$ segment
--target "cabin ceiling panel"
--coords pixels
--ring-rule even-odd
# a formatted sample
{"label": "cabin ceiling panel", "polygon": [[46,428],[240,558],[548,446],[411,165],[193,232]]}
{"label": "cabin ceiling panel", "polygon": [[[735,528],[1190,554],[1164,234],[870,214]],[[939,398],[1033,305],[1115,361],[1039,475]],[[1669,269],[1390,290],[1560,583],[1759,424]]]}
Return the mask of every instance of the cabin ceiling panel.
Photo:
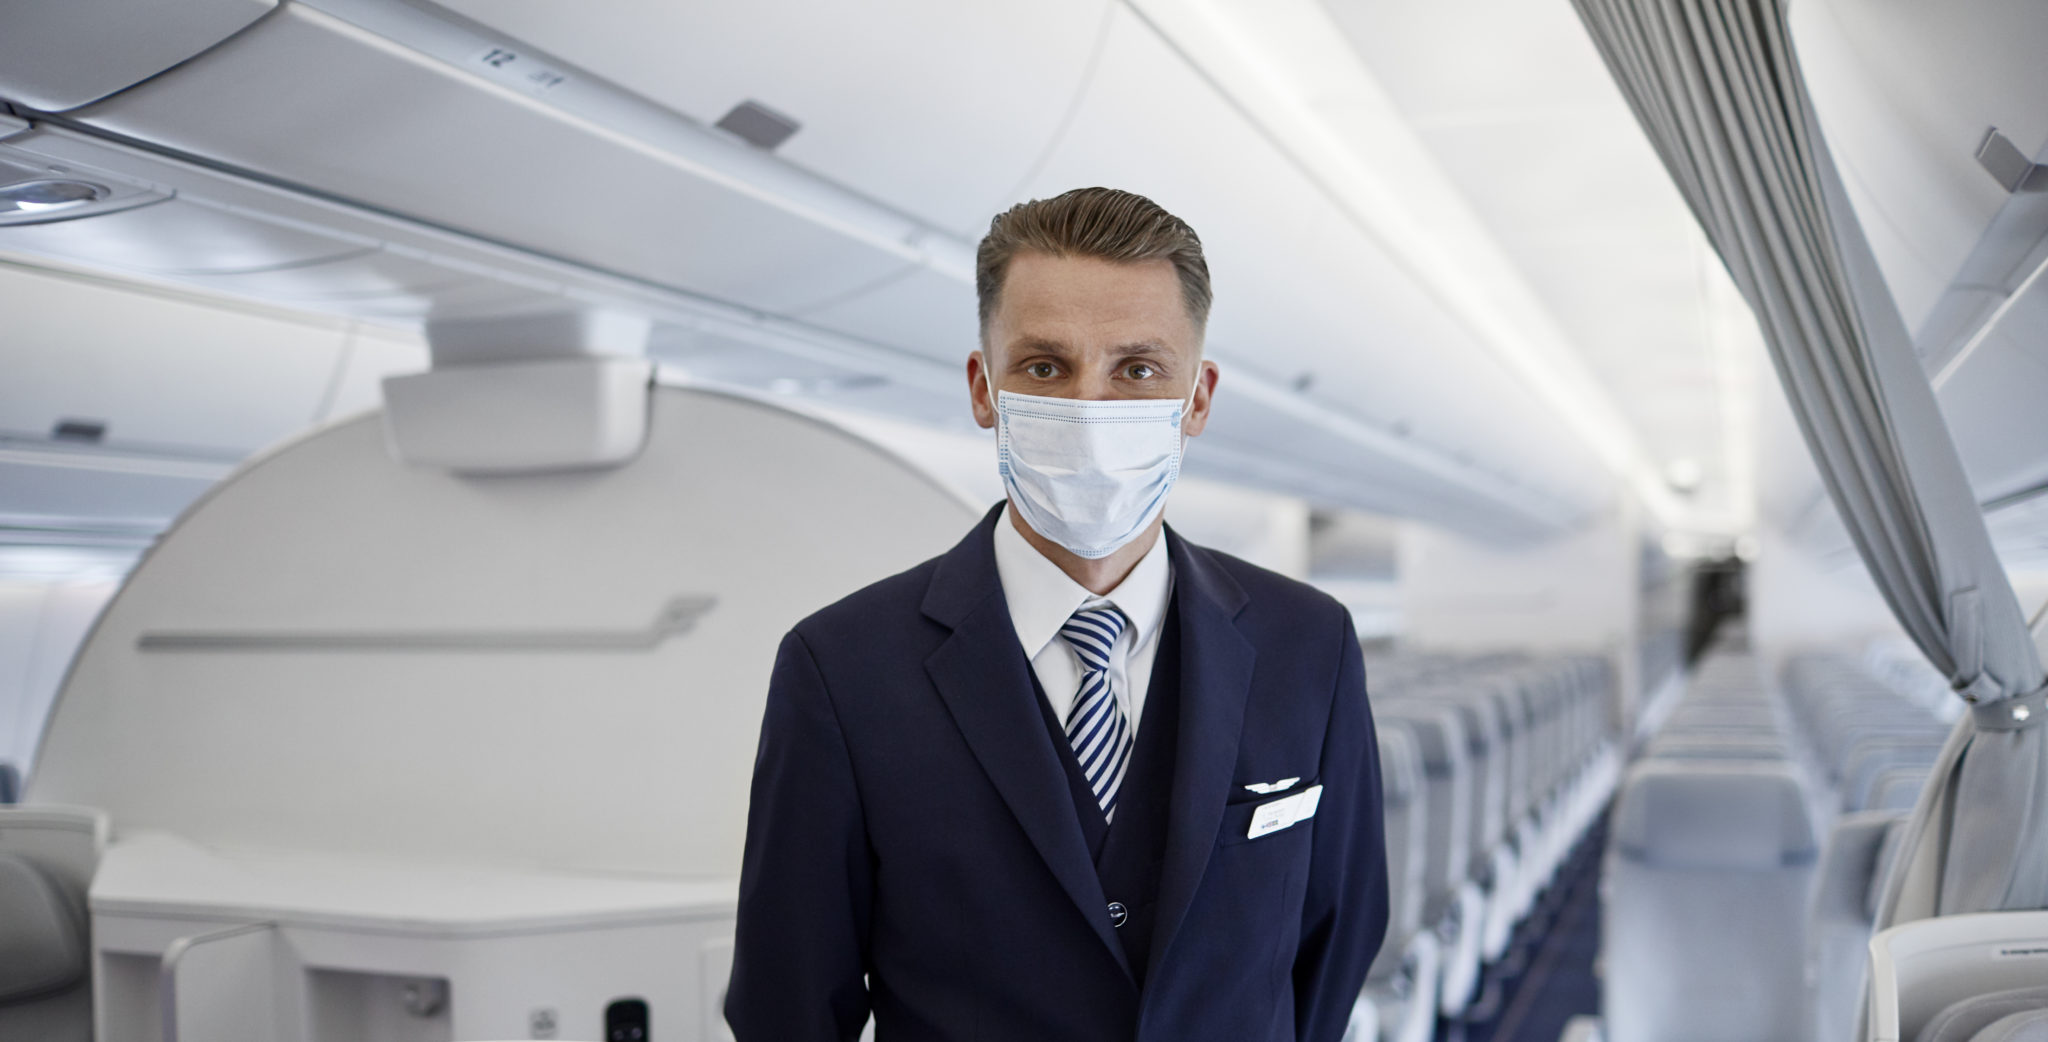
{"label": "cabin ceiling panel", "polygon": [[1110,0],[1046,0],[1025,4],[976,4],[942,0],[885,0],[877,3],[827,4],[798,0],[713,4],[647,0],[604,0],[567,4],[549,0],[442,0],[441,6],[533,45],[708,126],[742,101],[755,99],[803,124],[778,155],[961,236],[978,237],[995,211],[1053,139],[1071,100],[1085,80]]}
{"label": "cabin ceiling panel", "polygon": [[1425,5],[1378,0],[1323,0],[1323,5],[1555,319],[1659,469],[1698,467],[1699,488],[1683,498],[1700,524],[1743,526],[1754,495],[1749,448],[1755,420],[1743,418],[1762,357],[1760,340],[1726,328],[1725,304],[1734,294],[1691,217],[1569,6],[1498,0],[1449,0]]}
{"label": "cabin ceiling panel", "polygon": [[1598,465],[1530,391],[1518,383],[1408,271],[1332,205],[1328,197],[1136,16],[1120,11],[1113,18],[1101,68],[1057,149],[1020,197],[1040,196],[1084,184],[1120,185],[1146,194],[1189,221],[1202,236],[1217,293],[1207,344],[1227,371],[1237,367],[1277,385],[1310,387],[1313,400],[1367,424],[1408,429],[1415,441],[1512,473],[1558,497],[1574,497],[1601,481]]}

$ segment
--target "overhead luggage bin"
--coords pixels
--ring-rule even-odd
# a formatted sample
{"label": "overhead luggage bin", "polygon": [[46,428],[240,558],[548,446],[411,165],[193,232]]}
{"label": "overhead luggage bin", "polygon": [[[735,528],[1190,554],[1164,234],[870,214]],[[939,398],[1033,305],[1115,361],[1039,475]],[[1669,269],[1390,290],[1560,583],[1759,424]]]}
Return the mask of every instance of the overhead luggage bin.
{"label": "overhead luggage bin", "polygon": [[27,797],[104,809],[117,826],[91,899],[102,1038],[145,1038],[160,1015],[159,972],[174,943],[255,922],[275,923],[292,957],[279,985],[324,1009],[362,1000],[356,1018],[399,1017],[402,992],[448,988],[444,1038],[530,1038],[535,1007],[548,1008],[561,1038],[600,1038],[604,1005],[622,994],[646,998],[664,1024],[715,1026],[729,945],[754,748],[776,644],[798,619],[841,595],[945,550],[979,511],[905,462],[838,428],[760,401],[661,386],[646,392],[645,443],[623,466],[475,478],[396,460],[374,412],[321,430],[248,463],[184,516],[135,571],[87,640],[55,706]]}
{"label": "overhead luggage bin", "polygon": [[176,5],[91,3],[31,4],[8,8],[6,34],[0,36],[0,95],[44,111],[61,111],[92,102],[162,72],[223,41],[273,10],[279,0],[194,0]]}

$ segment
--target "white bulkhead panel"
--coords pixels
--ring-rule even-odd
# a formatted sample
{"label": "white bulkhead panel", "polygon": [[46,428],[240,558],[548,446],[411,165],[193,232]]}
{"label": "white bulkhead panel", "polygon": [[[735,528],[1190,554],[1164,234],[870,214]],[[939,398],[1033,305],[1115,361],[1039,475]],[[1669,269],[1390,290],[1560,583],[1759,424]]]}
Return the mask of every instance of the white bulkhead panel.
{"label": "white bulkhead panel", "polygon": [[338,425],[253,462],[187,515],[140,566],[90,638],[57,704],[32,784],[31,799],[107,808],[125,831],[158,828],[204,844],[587,871],[725,877],[737,873],[754,749],[770,667],[782,634],[802,616],[856,588],[945,550],[970,527],[976,510],[914,469],[838,429],[758,403],[703,392],[657,389],[646,450],[620,469],[471,480],[394,461],[375,415]]}

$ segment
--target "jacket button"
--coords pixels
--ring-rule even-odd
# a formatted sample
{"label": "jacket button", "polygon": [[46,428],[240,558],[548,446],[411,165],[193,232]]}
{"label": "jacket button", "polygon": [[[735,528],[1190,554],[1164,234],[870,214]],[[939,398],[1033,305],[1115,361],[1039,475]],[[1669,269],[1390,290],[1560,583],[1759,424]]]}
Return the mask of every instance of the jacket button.
{"label": "jacket button", "polygon": [[1120,902],[1110,902],[1108,906],[1108,912],[1113,928],[1120,928],[1127,921],[1129,913],[1125,905]]}

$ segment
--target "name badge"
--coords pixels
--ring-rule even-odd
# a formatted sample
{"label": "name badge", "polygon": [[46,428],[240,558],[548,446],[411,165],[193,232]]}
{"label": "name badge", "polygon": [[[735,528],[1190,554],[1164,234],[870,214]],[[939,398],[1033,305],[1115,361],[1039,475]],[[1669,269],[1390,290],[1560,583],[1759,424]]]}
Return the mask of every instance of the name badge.
{"label": "name badge", "polygon": [[1259,806],[1254,810],[1247,836],[1254,839],[1282,830],[1315,816],[1323,786],[1317,785],[1300,792]]}

